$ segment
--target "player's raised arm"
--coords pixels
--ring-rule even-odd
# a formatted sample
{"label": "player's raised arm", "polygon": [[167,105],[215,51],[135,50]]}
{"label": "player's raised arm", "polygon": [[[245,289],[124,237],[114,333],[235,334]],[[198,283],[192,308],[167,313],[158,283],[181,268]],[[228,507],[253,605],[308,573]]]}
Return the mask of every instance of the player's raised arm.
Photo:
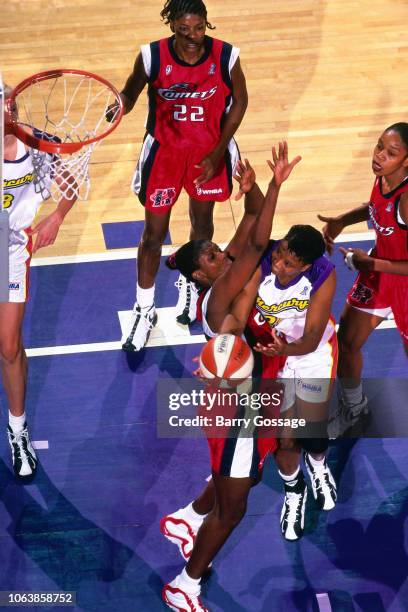
{"label": "player's raised arm", "polygon": [[295,157],[290,163],[288,159],[288,148],[286,142],[280,142],[278,152],[272,147],[272,161],[267,162],[274,174],[267,191],[263,205],[249,234],[247,244],[228,268],[215,282],[208,305],[208,314],[210,323],[219,326],[228,312],[233,301],[252,275],[263,252],[266,248],[271,234],[272,224],[281,185],[290,175],[295,165],[301,160],[300,156]]}

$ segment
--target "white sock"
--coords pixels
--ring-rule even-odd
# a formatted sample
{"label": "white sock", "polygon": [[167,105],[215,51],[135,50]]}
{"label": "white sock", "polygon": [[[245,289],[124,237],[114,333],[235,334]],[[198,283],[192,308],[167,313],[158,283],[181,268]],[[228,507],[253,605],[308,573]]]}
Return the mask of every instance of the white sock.
{"label": "white sock", "polygon": [[296,484],[297,477],[300,471],[300,465],[293,474],[289,475],[283,474],[279,469],[278,472],[281,477],[287,484],[292,485]]}
{"label": "white sock", "polygon": [[313,467],[317,468],[318,467],[322,467],[324,463],[325,459],[325,457],[324,457],[321,459],[315,459],[309,452],[308,454],[308,458]]}
{"label": "white sock", "polygon": [[142,288],[137,283],[136,292],[136,300],[141,309],[147,309],[151,307],[154,303],[155,284],[151,287],[146,289]]}
{"label": "white sock", "polygon": [[341,391],[346,404],[353,405],[361,403],[363,396],[362,383],[360,382],[358,386],[354,388],[347,388],[342,386]]}
{"label": "white sock", "polygon": [[15,416],[10,413],[12,412],[9,412],[9,425],[12,430],[14,434],[20,433],[23,429],[26,418],[25,412],[20,416]]}
{"label": "white sock", "polygon": [[177,586],[182,590],[192,595],[197,596],[200,594],[201,590],[200,582],[202,578],[195,579],[191,578],[188,574],[185,567],[177,579]]}
{"label": "white sock", "polygon": [[195,526],[199,527],[207,515],[205,514],[203,515],[198,513],[194,510],[193,505],[191,502],[190,504],[183,509],[185,514],[186,519],[193,527]]}

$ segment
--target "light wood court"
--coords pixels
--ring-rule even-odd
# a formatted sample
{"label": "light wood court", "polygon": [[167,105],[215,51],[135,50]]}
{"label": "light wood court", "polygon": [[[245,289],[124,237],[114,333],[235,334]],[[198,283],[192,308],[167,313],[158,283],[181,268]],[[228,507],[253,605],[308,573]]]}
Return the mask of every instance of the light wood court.
{"label": "light wood court", "polygon": [[[406,76],[408,5],[405,0],[260,0],[254,3],[243,0],[207,0],[209,19],[218,28],[211,34],[239,46],[249,91],[249,107],[237,137],[243,157],[248,157],[256,169],[260,185],[265,188],[270,173],[265,161],[269,157],[271,145],[284,138],[289,141],[291,155],[302,154],[303,160],[282,192],[274,232],[277,237],[296,221],[320,225],[316,218],[318,212],[332,214],[358,204],[368,198],[372,183],[371,153],[380,131],[392,122],[407,120],[408,83]],[[161,0],[76,0],[72,3],[61,0],[8,0],[2,8],[0,59],[0,68],[6,81],[15,84],[34,72],[58,67],[79,68],[98,73],[122,88],[140,45],[168,35],[170,30],[160,21]],[[130,190],[130,182],[141,144],[146,108],[146,97],[143,93],[133,112],[124,118],[117,131],[95,150],[91,167],[92,189],[89,201],[75,206],[60,234],[58,244],[38,255],[66,255],[105,251],[101,223],[143,220],[143,209]],[[243,206],[232,201],[217,206],[215,240],[224,241],[231,235]],[[184,195],[173,210],[171,233],[174,244],[186,241],[189,226],[186,199]]]}

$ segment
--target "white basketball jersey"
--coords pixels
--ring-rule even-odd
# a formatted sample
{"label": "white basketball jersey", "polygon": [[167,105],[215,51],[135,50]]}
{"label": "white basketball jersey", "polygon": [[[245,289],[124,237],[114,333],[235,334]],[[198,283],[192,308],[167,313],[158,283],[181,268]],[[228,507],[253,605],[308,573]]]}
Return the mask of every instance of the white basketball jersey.
{"label": "white basketball jersey", "polygon": [[213,332],[209,326],[206,318],[207,308],[208,301],[211,294],[212,288],[209,288],[206,292],[201,304],[201,313],[202,319],[201,321],[204,334],[209,338],[213,338],[213,337],[217,336],[217,333]]}
{"label": "white basketball jersey", "polygon": [[30,155],[21,141],[17,140],[17,155],[15,161],[4,160],[4,176],[3,180],[4,190],[3,200],[5,209],[9,213],[10,227],[10,237],[9,242],[10,246],[18,244],[21,245],[27,243],[27,234],[23,231],[30,227],[43,201],[42,195],[36,189],[34,179],[35,177]]}
{"label": "white basketball jersey", "polygon": [[[272,258],[272,252],[278,245],[278,241],[270,241],[269,247],[263,256],[261,264],[262,276],[255,307],[259,314],[253,318],[260,317],[258,324],[262,325],[267,321],[271,327],[284,334],[289,343],[303,337],[308,307],[312,296],[328,277],[335,266],[324,256],[319,258],[305,271],[301,273],[286,286],[280,284],[275,274],[271,272]],[[331,337],[335,330],[335,324],[332,316],[328,321],[319,345],[324,345]]]}

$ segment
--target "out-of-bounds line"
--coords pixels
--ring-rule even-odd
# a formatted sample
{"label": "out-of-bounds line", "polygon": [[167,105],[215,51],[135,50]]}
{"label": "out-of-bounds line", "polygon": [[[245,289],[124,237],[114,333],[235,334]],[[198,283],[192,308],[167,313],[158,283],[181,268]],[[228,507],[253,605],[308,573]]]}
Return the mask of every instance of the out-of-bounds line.
{"label": "out-of-bounds line", "polygon": [[319,612],[332,612],[332,609],[329,597],[327,593],[318,593],[316,594],[317,602],[318,602]]}
{"label": "out-of-bounds line", "polygon": [[[137,258],[138,248],[113,251],[108,251],[100,253],[94,253],[79,255],[63,256],[41,257],[35,257],[31,262],[31,266],[60,265],[66,264],[87,263],[131,259]],[[374,231],[372,231],[342,234],[334,240],[336,243],[341,242],[351,242],[369,240],[373,240],[375,236]],[[176,251],[177,245],[164,245],[162,249],[162,255],[167,256]],[[220,247],[225,249],[226,243],[222,243]]]}
{"label": "out-of-bounds line", "polygon": [[[121,350],[121,344],[118,340],[114,342],[107,342],[57,346],[26,349],[27,356],[32,357],[51,356],[55,355],[74,354],[96,352]],[[205,335],[199,334],[197,335],[184,336],[174,338],[169,341],[157,341],[148,345],[145,349],[163,346],[170,346],[190,344],[201,344],[206,342]],[[383,321],[376,329],[389,329],[397,327],[393,319]]]}
{"label": "out-of-bounds line", "polygon": [[40,440],[36,441],[31,441],[32,446],[37,450],[45,450],[49,449],[49,444],[48,440]]}

